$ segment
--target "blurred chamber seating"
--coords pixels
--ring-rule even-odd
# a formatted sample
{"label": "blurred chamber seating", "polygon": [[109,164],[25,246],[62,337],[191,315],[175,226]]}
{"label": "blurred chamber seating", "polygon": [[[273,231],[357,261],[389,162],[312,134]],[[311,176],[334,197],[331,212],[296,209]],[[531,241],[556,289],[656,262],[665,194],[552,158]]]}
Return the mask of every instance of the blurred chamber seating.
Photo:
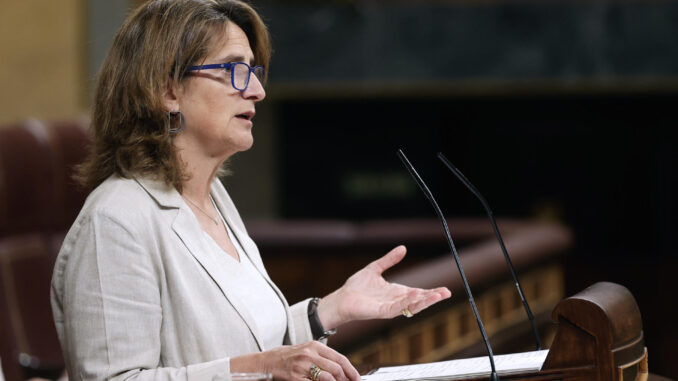
{"label": "blurred chamber seating", "polygon": [[61,374],[64,364],[52,317],[49,297],[52,268],[65,233],[76,216],[86,196],[83,192],[79,192],[71,180],[74,165],[83,159],[89,142],[85,120],[54,123],[48,123],[35,119],[28,119],[22,123],[0,126],[0,334],[0,356],[7,381],[19,380],[37,376],[56,378]]}
{"label": "blurred chamber seating", "polygon": [[[247,221],[248,232],[258,244],[270,275],[292,303],[310,296],[322,296],[339,287],[348,276],[399,244],[408,246],[408,255],[393,271],[386,274],[387,279],[412,286],[425,287],[448,286],[454,297],[411,318],[357,322],[342,327],[329,342],[362,368],[373,364],[410,363],[483,354],[475,323],[439,221],[432,219],[417,219],[370,221],[315,220],[271,220]],[[30,119],[22,123],[0,127],[0,334],[0,356],[7,381],[16,381],[38,375],[50,378],[57,378],[64,365],[52,318],[49,295],[52,266],[65,234],[87,196],[76,188],[72,180],[73,166],[84,158],[89,142],[85,119],[57,124]],[[487,330],[497,353],[531,348],[531,332],[505,262],[488,221],[483,218],[457,218],[448,221]],[[564,295],[562,260],[572,241],[569,229],[555,222],[502,219],[499,225],[541,329],[548,342],[549,312]]]}

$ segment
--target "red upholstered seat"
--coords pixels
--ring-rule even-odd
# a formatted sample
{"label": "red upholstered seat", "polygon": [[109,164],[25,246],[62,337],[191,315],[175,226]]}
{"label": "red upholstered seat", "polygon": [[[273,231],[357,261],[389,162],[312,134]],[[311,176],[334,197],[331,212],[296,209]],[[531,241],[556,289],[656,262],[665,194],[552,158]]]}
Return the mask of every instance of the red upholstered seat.
{"label": "red upholstered seat", "polygon": [[35,119],[29,119],[23,122],[0,127],[0,334],[0,355],[5,376],[8,381],[20,380],[35,375],[46,377],[58,376],[63,368],[63,359],[52,318],[49,295],[53,264],[65,233],[77,215],[87,194],[76,187],[72,179],[74,166],[84,159],[89,141],[85,120],[48,123]]}
{"label": "red upholstered seat", "polygon": [[7,313],[7,319],[12,332],[14,347],[8,357],[3,356],[3,364],[12,362],[12,359],[22,359],[24,364],[47,371],[53,369],[57,376],[63,367],[63,359],[51,315],[50,298],[50,287],[51,275],[56,255],[52,243],[53,239],[63,240],[63,235],[56,237],[39,234],[29,234],[0,240],[0,290],[3,294],[1,299],[4,304],[0,308]]}
{"label": "red upholstered seat", "polygon": [[68,229],[76,217],[87,195],[85,191],[77,187],[73,179],[74,167],[82,161],[86,155],[91,140],[87,130],[87,120],[83,120],[60,122],[54,123],[48,126],[53,158],[54,191],[55,203],[53,226],[57,230]]}
{"label": "red upholstered seat", "polygon": [[22,372],[18,362],[14,361],[18,356],[16,341],[13,328],[10,321],[10,314],[8,313],[5,287],[4,282],[0,282],[0,359],[3,359],[2,364],[2,370],[6,379],[9,380],[21,380]]}
{"label": "red upholstered seat", "polygon": [[52,193],[54,186],[51,150],[49,144],[49,136],[43,123],[35,119],[30,119],[23,123],[4,127],[0,127],[0,237],[30,231],[39,231],[48,229],[53,218]]}

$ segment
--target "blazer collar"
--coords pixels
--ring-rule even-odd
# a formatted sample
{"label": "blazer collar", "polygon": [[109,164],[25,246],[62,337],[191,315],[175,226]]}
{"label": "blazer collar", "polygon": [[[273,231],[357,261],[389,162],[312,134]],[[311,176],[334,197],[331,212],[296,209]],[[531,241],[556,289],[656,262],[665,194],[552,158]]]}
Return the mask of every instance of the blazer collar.
{"label": "blazer collar", "polygon": [[181,206],[185,204],[178,191],[173,186],[169,185],[164,181],[160,179],[156,179],[149,177],[137,177],[135,179],[146,191],[161,207],[170,208],[181,208]]}

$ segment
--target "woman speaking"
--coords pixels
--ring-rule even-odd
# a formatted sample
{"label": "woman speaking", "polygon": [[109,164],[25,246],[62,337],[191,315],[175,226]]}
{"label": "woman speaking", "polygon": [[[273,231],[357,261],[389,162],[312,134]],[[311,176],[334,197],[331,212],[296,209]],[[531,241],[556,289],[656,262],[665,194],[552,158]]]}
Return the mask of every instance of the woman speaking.
{"label": "woman speaking", "polygon": [[235,153],[249,149],[253,145],[252,129],[257,103],[265,98],[264,84],[271,50],[268,32],[257,13],[245,3],[235,0],[152,0],[139,7],[120,28],[98,76],[92,118],[93,140],[92,153],[79,169],[79,182],[92,191],[67,235],[56,262],[52,284],[53,312],[70,377],[78,380],[121,379],[211,380],[214,375],[235,372],[268,372],[278,380],[357,381],[360,376],[345,357],[323,344],[322,338],[328,330],[355,319],[389,318],[418,312],[451,295],[446,288],[423,290],[386,282],[380,274],[403,259],[406,250],[401,245],[351,276],[341,288],[322,298],[311,298],[291,306],[268,276],[255,243],[251,240],[233,203],[219,179],[223,164]]}

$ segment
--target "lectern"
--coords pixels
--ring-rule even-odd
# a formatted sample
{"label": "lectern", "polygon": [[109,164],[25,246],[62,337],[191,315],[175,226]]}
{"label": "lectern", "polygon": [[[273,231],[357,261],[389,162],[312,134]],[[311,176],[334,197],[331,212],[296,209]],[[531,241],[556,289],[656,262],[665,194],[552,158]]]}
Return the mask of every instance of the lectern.
{"label": "lectern", "polygon": [[[502,380],[517,380],[620,381],[646,381],[648,376],[647,350],[644,345],[642,325],[639,308],[632,294],[624,287],[614,283],[600,282],[573,296],[563,299],[553,310],[552,317],[558,324],[555,337],[541,371],[537,372],[501,376]],[[470,378],[466,380],[482,380],[487,378]]]}
{"label": "lectern", "polygon": [[610,381],[646,380],[648,373],[647,352],[644,343],[640,311],[632,294],[624,287],[614,283],[600,282],[573,296],[562,300],[553,311],[552,317],[558,324],[556,335],[540,375],[549,377],[544,379],[591,380]]}

